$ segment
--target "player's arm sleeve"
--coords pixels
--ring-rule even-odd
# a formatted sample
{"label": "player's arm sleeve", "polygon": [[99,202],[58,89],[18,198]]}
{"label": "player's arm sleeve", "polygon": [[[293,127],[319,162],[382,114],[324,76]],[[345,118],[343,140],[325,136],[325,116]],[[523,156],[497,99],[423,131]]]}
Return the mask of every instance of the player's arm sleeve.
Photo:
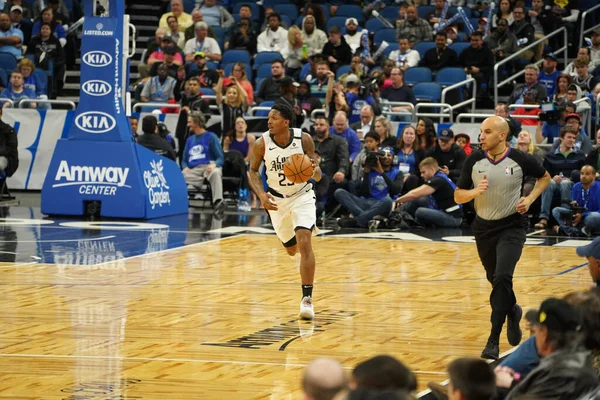
{"label": "player's arm sleeve", "polygon": [[538,179],[544,176],[547,172],[545,168],[539,164],[535,158],[531,155],[527,153],[523,153],[524,157],[522,161],[521,167],[523,170],[523,176],[531,176]]}
{"label": "player's arm sleeve", "polygon": [[465,161],[459,178],[457,184],[457,188],[462,189],[468,190],[472,188],[473,184],[472,177],[472,170],[476,161],[475,155],[478,153],[472,153]]}

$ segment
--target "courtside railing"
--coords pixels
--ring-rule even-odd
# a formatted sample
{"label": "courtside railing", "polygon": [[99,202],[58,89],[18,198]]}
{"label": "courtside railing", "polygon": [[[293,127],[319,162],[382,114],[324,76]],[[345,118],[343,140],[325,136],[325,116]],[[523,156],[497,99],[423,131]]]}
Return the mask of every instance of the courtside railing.
{"label": "courtside railing", "polygon": [[588,28],[589,29],[585,29],[586,17],[592,14],[592,12],[598,9],[600,9],[600,4],[598,4],[583,12],[581,17],[580,28],[579,44],[579,48],[583,47],[584,38],[585,34],[589,33],[590,32],[594,29],[600,26],[600,24],[597,24]]}

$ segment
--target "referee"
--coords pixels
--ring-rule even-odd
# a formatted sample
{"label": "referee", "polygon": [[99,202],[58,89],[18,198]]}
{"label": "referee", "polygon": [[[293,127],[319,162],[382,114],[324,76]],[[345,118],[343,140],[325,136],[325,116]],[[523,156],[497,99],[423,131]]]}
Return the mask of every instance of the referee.
{"label": "referee", "polygon": [[[473,152],[466,160],[454,196],[456,204],[466,203],[474,199],[475,204],[476,218],[472,225],[479,256],[486,271],[487,280],[493,285],[490,296],[491,314],[491,332],[481,357],[488,359],[499,359],[499,339],[505,319],[508,318],[507,333],[509,343],[514,347],[520,343],[522,334],[519,324],[522,314],[522,309],[517,303],[513,288],[512,278],[517,263],[520,258],[526,238],[526,220],[523,216],[528,210],[530,206],[542,193],[549,184],[551,178],[544,168],[530,155],[509,147],[506,140],[510,140],[510,129],[506,119],[496,116],[485,119],[482,125],[480,139],[482,150]],[[529,196],[521,197],[524,176],[536,177],[536,184]]]}

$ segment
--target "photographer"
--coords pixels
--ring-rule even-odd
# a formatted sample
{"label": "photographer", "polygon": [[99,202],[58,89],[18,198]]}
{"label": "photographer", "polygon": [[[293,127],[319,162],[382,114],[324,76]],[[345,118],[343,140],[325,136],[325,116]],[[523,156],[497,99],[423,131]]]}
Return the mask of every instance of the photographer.
{"label": "photographer", "polygon": [[564,106],[554,103],[554,111],[543,112],[538,115],[539,119],[536,131],[536,140],[537,144],[542,144],[545,138],[547,139],[547,143],[553,143],[555,139],[559,137],[560,131],[564,127],[567,113]]}
{"label": "photographer", "polygon": [[448,228],[456,228],[461,226],[462,222],[462,205],[457,205],[454,199],[454,193],[456,186],[447,175],[442,172],[436,160],[431,157],[423,159],[419,165],[420,172],[426,183],[395,200],[397,205],[402,205],[402,210],[407,212],[414,217],[417,222],[423,225]]}
{"label": "photographer", "polygon": [[345,95],[346,101],[350,109],[349,123],[353,124],[360,121],[360,112],[363,106],[367,104],[371,106],[375,115],[381,115],[381,110],[379,104],[376,102],[371,94],[371,89],[370,85],[362,85],[358,77],[353,74],[349,74],[346,79],[346,90]]}
{"label": "photographer", "polygon": [[551,182],[542,194],[541,209],[539,216],[540,220],[535,226],[536,229],[543,229],[547,228],[552,202],[555,194],[560,194],[561,204],[569,204],[572,200],[571,193],[574,183],[571,178],[573,172],[578,173],[585,161],[585,156],[582,152],[574,150],[575,141],[577,136],[577,131],[569,126],[564,126],[560,132],[560,138],[561,142],[560,146],[556,151],[547,153],[543,165],[552,178]]}
{"label": "photographer", "polygon": [[571,208],[557,207],[553,209],[552,214],[559,224],[555,229],[557,233],[564,233],[570,236],[578,236],[582,234],[590,236],[594,233],[600,232],[600,182],[595,180],[596,171],[594,167],[587,165],[581,168],[580,182],[575,184],[572,189],[572,197]]}
{"label": "photographer", "polygon": [[334,194],[337,201],[348,211],[352,214],[354,218],[338,219],[339,226],[343,228],[357,227],[366,228],[376,215],[386,217],[391,213],[394,198],[402,191],[403,181],[403,174],[397,169],[392,167],[394,154],[392,148],[385,148],[378,152],[369,152],[365,158],[364,175],[361,181],[359,190],[361,197],[356,196],[344,189],[337,189]]}

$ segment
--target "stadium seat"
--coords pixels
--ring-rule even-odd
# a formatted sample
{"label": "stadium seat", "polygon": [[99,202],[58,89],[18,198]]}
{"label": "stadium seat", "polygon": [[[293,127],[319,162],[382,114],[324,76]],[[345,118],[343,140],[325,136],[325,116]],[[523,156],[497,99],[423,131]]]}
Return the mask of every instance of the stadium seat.
{"label": "stadium seat", "polygon": [[246,5],[250,7],[252,11],[252,20],[259,20],[261,11],[260,6],[255,3],[251,3],[247,1],[243,1],[245,2],[240,2],[233,5],[233,13],[239,14],[239,11],[242,5]]}
{"label": "stadium seat", "polygon": [[7,71],[14,71],[17,65],[17,60],[12,54],[6,53],[0,53],[0,66]]}
{"label": "stadium seat", "polygon": [[375,32],[374,39],[374,43],[377,47],[378,46],[384,41],[389,42],[387,43],[397,42],[396,33],[396,29],[394,28],[383,28]]}
{"label": "stadium seat", "polygon": [[247,64],[250,64],[251,58],[250,54],[245,50],[228,50],[223,53],[221,64],[227,64],[231,63],[240,62]]}
{"label": "stadium seat", "polygon": [[[264,101],[258,105],[261,107],[271,107],[274,105],[274,101]],[[258,111],[253,115],[260,117],[267,117],[269,112],[265,110],[265,111],[260,110],[262,111]]]}
{"label": "stadium seat", "polygon": [[311,66],[310,63],[306,63],[303,67],[300,73],[299,77],[301,81],[306,79],[306,77],[310,74],[311,70]]}
{"label": "stadium seat", "polygon": [[[244,66],[246,74],[246,78],[251,82],[253,77],[253,73],[252,69],[249,64],[244,64]],[[232,70],[235,63],[230,63],[225,65],[224,65],[223,69],[225,76],[230,76]]]}
{"label": "stadium seat", "polygon": [[286,15],[281,15],[281,21],[284,27],[286,27],[286,29],[289,29],[292,25],[292,19],[291,19]]}
{"label": "stadium seat", "polygon": [[456,83],[461,82],[467,79],[465,71],[461,68],[453,67],[449,67],[439,70],[436,77],[436,81],[439,85],[444,86],[450,86]]}
{"label": "stadium seat", "polygon": [[387,6],[380,11],[380,16],[389,21],[392,22],[399,18],[399,14],[400,6],[392,5],[388,6]]}
{"label": "stadium seat", "polygon": [[273,61],[277,60],[284,61],[282,56],[281,53],[268,51],[269,52],[261,52],[257,54],[254,60],[254,69],[257,70],[263,65],[265,64],[269,64],[270,65]]}
{"label": "stadium seat", "polygon": [[183,3],[184,11],[191,14],[194,9],[195,5],[195,1],[193,0],[184,0]]}
{"label": "stadium seat", "polygon": [[349,65],[343,65],[339,67],[336,73],[336,80],[338,79],[343,75],[350,72],[351,70],[351,66]]}
{"label": "stadium seat", "polygon": [[452,43],[450,46],[450,48],[454,50],[460,58],[462,51],[470,46],[470,43],[467,42],[463,43],[458,42],[456,43]]}
{"label": "stadium seat", "polygon": [[219,69],[219,64],[218,62],[210,61],[206,61],[206,65],[208,69],[213,70],[215,70]]}
{"label": "stadium seat", "polygon": [[344,4],[339,6],[336,12],[336,16],[344,17],[349,18],[356,18],[360,25],[364,20],[363,12],[361,6],[355,5]]}
{"label": "stadium seat", "polygon": [[428,42],[423,41],[425,42],[420,42],[416,44],[413,48],[413,50],[415,50],[419,52],[421,60],[422,59],[423,59],[426,52],[431,49],[436,47],[435,42]]}
{"label": "stadium seat", "polygon": [[43,87],[43,90],[46,95],[48,95],[48,77],[47,72],[39,68],[34,70],[34,75],[38,77],[39,80]]}
{"label": "stadium seat", "polygon": [[278,13],[283,17],[283,16],[287,16],[288,17],[290,21],[295,21],[298,16],[298,8],[293,4],[275,4],[273,8]]}
{"label": "stadium seat", "polygon": [[399,45],[396,41],[395,43],[389,43],[389,46],[385,49],[383,54],[385,59],[387,59],[392,51],[399,50]]}
{"label": "stadium seat", "polygon": [[433,6],[421,5],[423,6],[418,6],[417,9],[418,17],[421,18],[425,18],[430,12],[434,11],[435,8]]}
{"label": "stadium seat", "polygon": [[330,18],[327,22],[327,33],[332,26],[337,26],[341,29],[345,28],[345,24],[347,17],[344,17],[337,16]]}
{"label": "stadium seat", "polygon": [[226,34],[226,29],[221,27],[212,27],[214,30],[216,35],[216,39],[221,49],[224,49],[224,46]]}
{"label": "stadium seat", "polygon": [[202,94],[203,95],[215,95],[215,91],[213,89],[202,87],[200,90],[200,91]]}
{"label": "stadium seat", "polygon": [[365,28],[366,29],[370,32],[374,32],[378,31],[378,30],[386,27],[379,19],[375,18],[370,18],[370,19],[366,21]]}
{"label": "stadium seat", "polygon": [[8,86],[8,80],[9,80],[7,71],[2,68],[0,68],[0,86],[4,87]]}
{"label": "stadium seat", "polygon": [[432,82],[432,73],[430,69],[426,67],[413,67],[407,69],[404,74],[404,83],[410,86],[423,82]]}
{"label": "stadium seat", "polygon": [[270,77],[272,76],[271,71],[271,65],[269,64],[263,64],[258,68],[256,78],[259,79]]}
{"label": "stadium seat", "polygon": [[412,87],[415,96],[418,101],[426,101],[434,103],[439,103],[441,96],[441,88],[438,83],[428,82],[421,82]]}

